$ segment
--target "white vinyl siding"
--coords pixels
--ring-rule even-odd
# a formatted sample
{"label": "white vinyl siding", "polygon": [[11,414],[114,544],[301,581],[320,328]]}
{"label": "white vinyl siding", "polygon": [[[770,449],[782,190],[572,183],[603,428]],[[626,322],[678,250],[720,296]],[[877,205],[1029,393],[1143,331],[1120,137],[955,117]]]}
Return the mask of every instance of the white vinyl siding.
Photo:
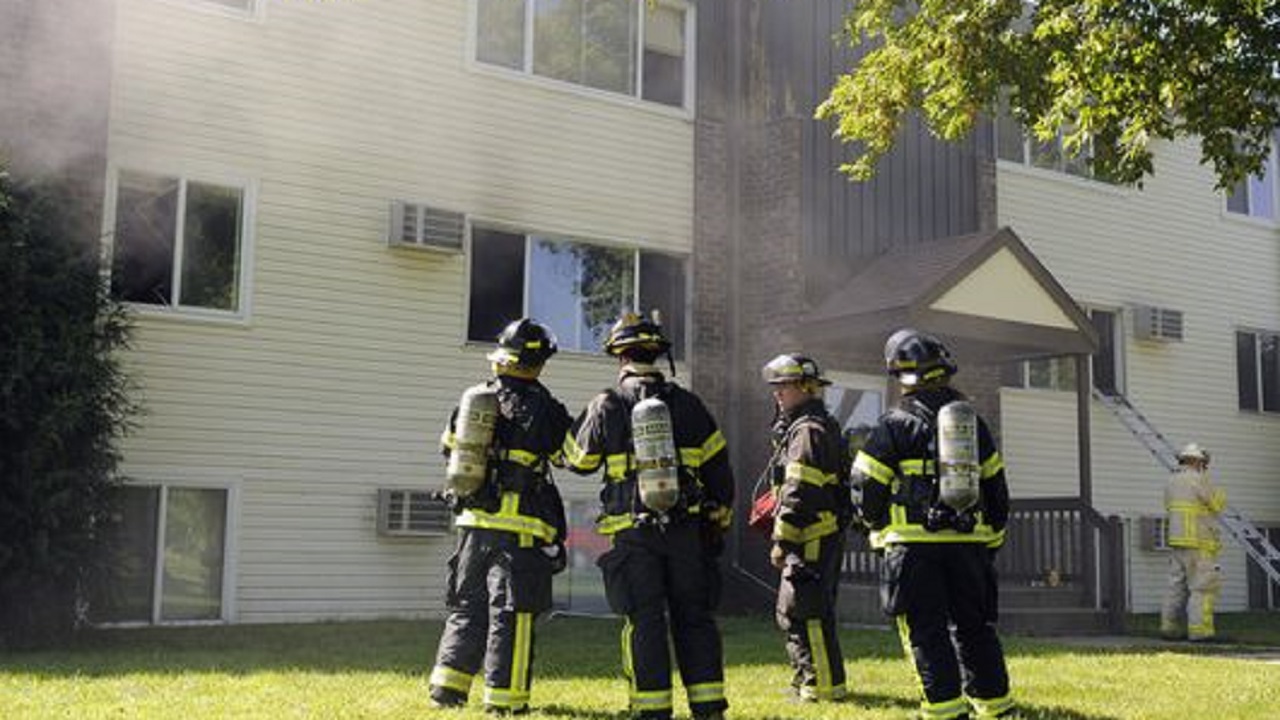
{"label": "white vinyl siding", "polygon": [[[142,316],[128,364],[137,372],[147,413],[124,447],[124,473],[180,481],[198,468],[240,479],[234,621],[255,622],[441,614],[445,563],[454,538],[379,538],[376,527],[378,487],[434,488],[444,480],[437,439],[462,389],[488,375],[487,346],[466,346],[466,256],[396,251],[385,245],[389,202],[402,197],[489,218],[510,226],[544,228],[570,237],[643,237],[647,248],[680,256],[692,252],[692,125],[684,118],[467,70],[467,3],[316,2],[272,3],[262,23],[192,11],[189,3],[120,0],[108,155],[113,166],[157,168],[185,178],[234,171],[257,180],[252,315],[241,324],[195,323],[180,317]],[[552,360],[543,379],[574,413],[614,376],[608,358],[562,355]],[[569,499],[594,499],[598,483],[563,476],[562,489]]]}
{"label": "white vinyl siding", "polygon": [[[1230,501],[1269,525],[1280,521],[1280,483],[1273,469],[1280,463],[1280,425],[1270,418],[1238,411],[1235,330],[1240,327],[1280,327],[1280,234],[1274,228],[1232,221],[1221,213],[1221,196],[1208,169],[1198,164],[1198,146],[1182,144],[1157,146],[1157,173],[1142,190],[1111,187],[1000,164],[998,174],[999,224],[1011,226],[1076,300],[1119,309],[1144,304],[1182,309],[1186,326],[1184,343],[1135,343],[1130,311],[1119,315],[1124,394],[1175,444],[1194,440],[1212,449],[1214,473],[1228,491]],[[1067,394],[1022,392],[1002,390],[1004,444],[1015,498],[1024,488],[1035,494],[1075,493],[1077,473],[1074,446],[1075,398]],[[1111,413],[1095,402],[1092,409],[1093,489],[1095,506],[1104,514],[1117,514],[1136,523],[1137,516],[1160,512],[1165,471]],[[1162,591],[1164,558],[1140,554],[1134,545],[1130,548],[1135,608],[1150,611],[1157,605]],[[1244,602],[1243,552],[1229,543],[1223,553],[1228,576],[1222,604],[1225,609],[1242,609]]]}

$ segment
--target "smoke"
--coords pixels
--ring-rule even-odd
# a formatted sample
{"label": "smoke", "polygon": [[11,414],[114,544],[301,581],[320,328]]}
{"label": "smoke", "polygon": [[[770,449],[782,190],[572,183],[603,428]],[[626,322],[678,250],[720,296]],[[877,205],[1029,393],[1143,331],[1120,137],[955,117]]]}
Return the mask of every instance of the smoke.
{"label": "smoke", "polygon": [[114,15],[114,0],[0,0],[0,152],[18,175],[63,174],[85,162],[101,161],[105,155],[111,67],[110,36]]}

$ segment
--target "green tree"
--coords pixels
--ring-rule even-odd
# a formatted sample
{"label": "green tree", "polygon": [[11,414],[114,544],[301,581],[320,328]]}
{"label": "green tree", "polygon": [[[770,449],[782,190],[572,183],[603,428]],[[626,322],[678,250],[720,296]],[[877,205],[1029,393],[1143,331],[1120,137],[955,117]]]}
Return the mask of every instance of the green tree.
{"label": "green tree", "polygon": [[67,188],[56,184],[18,184],[0,167],[0,647],[26,647],[54,643],[77,625],[88,586],[94,580],[100,540],[110,513],[111,488],[116,484],[117,442],[126,430],[135,407],[127,394],[129,385],[115,354],[128,343],[129,322],[121,306],[110,299],[100,275],[97,243],[75,228],[85,225]]}
{"label": "green tree", "polygon": [[1203,163],[1213,165],[1220,187],[1228,188],[1261,169],[1280,118],[1280,4],[1274,0],[1040,0],[859,0],[845,19],[843,41],[868,48],[858,65],[839,76],[816,115],[836,121],[835,136],[855,145],[856,158],[840,168],[858,178],[870,177],[879,158],[892,147],[906,114],[917,110],[933,133],[951,141],[968,135],[980,114],[992,112],[1004,94],[1015,119],[1042,141],[1061,135],[1068,155],[1089,149],[1095,174],[1132,184],[1154,172],[1150,145],[1153,139],[1199,138]]}

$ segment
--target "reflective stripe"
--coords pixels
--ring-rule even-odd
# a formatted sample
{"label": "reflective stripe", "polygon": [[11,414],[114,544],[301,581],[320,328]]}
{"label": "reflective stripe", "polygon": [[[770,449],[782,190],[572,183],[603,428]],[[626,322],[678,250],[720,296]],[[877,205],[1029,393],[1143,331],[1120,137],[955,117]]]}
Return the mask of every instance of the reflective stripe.
{"label": "reflective stripe", "polygon": [[680,458],[680,463],[685,466],[691,468],[696,468],[701,466],[704,460],[704,455],[701,448],[692,448],[680,447],[678,451]]}
{"label": "reflective stripe", "polygon": [[832,473],[825,473],[817,468],[798,462],[789,462],[785,467],[785,480],[796,480],[820,487],[836,482],[836,475]]}
{"label": "reflective stripe", "polygon": [[528,692],[497,688],[485,687],[483,701],[485,705],[497,708],[516,710],[522,710],[527,707],[530,695]]}
{"label": "reflective stripe", "polygon": [[904,475],[908,475],[921,476],[926,474],[931,475],[935,473],[935,461],[931,459],[927,460],[923,459],[907,459],[899,462],[898,466],[900,472]]}
{"label": "reflective stripe", "polygon": [[921,525],[913,523],[897,524],[892,523],[888,526],[872,533],[872,544],[878,548],[888,544],[905,543],[979,543],[989,545],[1003,543],[1003,531],[995,532],[990,525],[979,523],[971,533],[962,533],[949,529],[930,532]]}
{"label": "reflective stripe", "polygon": [[1216,489],[1211,495],[1208,505],[1208,511],[1211,513],[1218,513],[1225,509],[1227,500],[1226,494],[1225,490],[1220,489]]}
{"label": "reflective stripe", "polygon": [[821,542],[821,538],[809,540],[805,543],[803,549],[803,559],[807,562],[817,562],[820,556]]}
{"label": "reflective stripe", "polygon": [[633,690],[630,696],[631,709],[639,711],[652,710],[670,710],[673,706],[673,694],[671,689],[646,691]]}
{"label": "reflective stripe", "polygon": [[1004,469],[1004,464],[1000,453],[996,452],[990,457],[982,463],[981,472],[981,479],[989,479]]}
{"label": "reflective stripe", "polygon": [[709,520],[713,521],[721,530],[726,530],[732,525],[733,511],[730,507],[719,507],[710,511],[707,516]]}
{"label": "reflective stripe", "polygon": [[630,453],[622,453],[620,454],[611,454],[606,457],[606,477],[610,480],[615,482],[625,480],[632,465]]}
{"label": "reflective stripe", "polygon": [[920,711],[923,718],[946,720],[955,718],[966,717],[969,709],[963,697],[958,697],[954,699],[935,703],[921,701]]}
{"label": "reflective stripe", "polygon": [[986,699],[971,697],[969,699],[974,709],[976,716],[981,719],[997,717],[1011,710],[1015,704],[1010,693],[998,698]]}
{"label": "reflective stripe", "polygon": [[701,450],[703,455],[702,462],[707,462],[712,458],[726,446],[726,442],[724,437],[720,431],[716,430],[703,442]]}
{"label": "reflective stripe", "polygon": [[631,649],[631,641],[634,631],[634,627],[629,618],[626,618],[620,634],[622,669],[624,676],[628,681],[630,694],[636,692],[634,665],[633,655]]}
{"label": "reflective stripe", "polygon": [[454,690],[464,694],[469,692],[474,676],[443,665],[436,665],[432,670],[429,681],[430,686],[442,687]]}
{"label": "reflective stripe", "polygon": [[634,526],[634,518],[629,514],[623,514],[621,515],[603,515],[598,518],[596,522],[596,529],[598,533],[605,535],[611,535]]}
{"label": "reflective stripe", "polygon": [[812,619],[805,622],[806,633],[815,673],[816,693],[819,699],[830,699],[832,687],[832,676],[829,658],[823,632],[821,619]]}
{"label": "reflective stripe", "polygon": [[884,485],[888,485],[894,480],[895,476],[893,469],[878,460],[860,449],[853,464],[854,469]]}
{"label": "reflective stripe", "polygon": [[447,427],[441,434],[440,442],[441,446],[451,450],[456,448],[456,435],[450,430]]}
{"label": "reflective stripe", "polygon": [[803,544],[811,540],[823,537],[838,531],[838,524],[834,513],[827,511],[819,511],[818,520],[802,528],[789,524],[780,517],[775,522],[772,538],[774,540],[781,540],[798,544]]}
{"label": "reflective stripe", "polygon": [[582,471],[592,471],[599,467],[602,457],[598,454],[588,454],[580,447],[572,434],[567,434],[562,447],[565,462],[570,466]]}
{"label": "reflective stripe", "polygon": [[511,668],[511,691],[522,693],[527,701],[529,694],[529,668],[531,656],[532,634],[532,614],[527,612],[517,612],[515,616],[515,633],[513,653]]}
{"label": "reflective stripe", "polygon": [[[549,543],[555,540],[556,530],[546,522],[538,518],[519,514],[519,494],[511,492],[503,493],[499,513],[492,513],[472,508],[464,509],[455,520],[457,526],[505,531],[540,539]],[[525,538],[521,537],[521,545],[526,546]]]}
{"label": "reflective stripe", "polygon": [[501,452],[501,458],[518,464],[531,467],[538,463],[539,459],[539,455],[529,451],[517,449],[507,449]]}
{"label": "reflective stripe", "polygon": [[725,699],[723,682],[717,682],[698,683],[697,684],[686,686],[687,699],[690,704],[699,703],[707,703],[721,701]]}

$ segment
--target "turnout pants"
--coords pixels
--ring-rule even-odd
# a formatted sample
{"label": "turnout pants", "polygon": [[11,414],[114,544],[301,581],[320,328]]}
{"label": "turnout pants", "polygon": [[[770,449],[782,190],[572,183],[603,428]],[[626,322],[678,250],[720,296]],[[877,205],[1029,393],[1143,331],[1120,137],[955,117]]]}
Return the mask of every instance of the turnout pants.
{"label": "turnout pants", "polygon": [[1186,637],[1192,640],[1202,640],[1215,637],[1214,608],[1221,585],[1221,572],[1215,553],[1193,548],[1171,548],[1169,582],[1161,614],[1161,633],[1171,637]]}
{"label": "turnout pants", "polygon": [[787,565],[782,572],[778,591],[776,611],[777,624],[786,635],[786,648],[794,674],[792,684],[803,699],[834,700],[843,698],[847,694],[844,664],[836,626],[836,606],[844,548],[844,532],[837,533],[807,542],[804,546],[802,562]]}
{"label": "turnout pants", "polygon": [[713,613],[719,597],[720,576],[717,561],[706,549],[698,521],[685,519],[662,527],[649,525],[623,530],[614,535],[612,548],[599,559],[610,607],[625,618],[621,639],[623,673],[628,681],[630,709],[643,717],[670,718],[673,710],[671,651],[672,646],[689,705],[694,717],[726,708],[721,637]]}
{"label": "turnout pants", "polygon": [[475,675],[483,669],[485,706],[497,709],[520,710],[528,707],[532,674],[534,617],[551,607],[551,562],[528,537],[497,530],[461,528],[457,548],[449,563],[446,603],[449,611],[430,678],[432,696],[465,701]]}
{"label": "turnout pants", "polygon": [[976,543],[917,543],[892,546],[886,552],[882,573],[882,598],[887,613],[896,616],[904,648],[915,666],[923,687],[922,716],[930,718],[953,718],[965,716],[972,710],[977,717],[994,717],[1013,709],[1003,651],[994,626],[999,610],[995,570],[987,547]]}

